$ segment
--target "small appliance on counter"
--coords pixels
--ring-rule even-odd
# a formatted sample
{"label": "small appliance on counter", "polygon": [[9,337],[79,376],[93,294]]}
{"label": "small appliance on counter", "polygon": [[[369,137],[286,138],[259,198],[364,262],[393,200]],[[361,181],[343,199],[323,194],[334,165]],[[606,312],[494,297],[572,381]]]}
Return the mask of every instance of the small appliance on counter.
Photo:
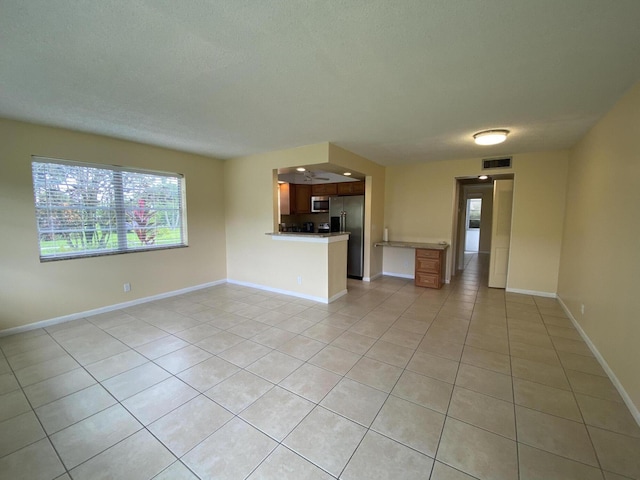
{"label": "small appliance on counter", "polygon": [[305,222],[303,223],[302,232],[305,233],[314,233],[314,222]]}
{"label": "small appliance on counter", "polygon": [[330,233],[331,231],[331,229],[329,223],[319,223],[318,228],[318,233]]}
{"label": "small appliance on counter", "polygon": [[279,226],[279,231],[282,232],[300,232],[300,228],[296,224],[292,224],[280,223]]}

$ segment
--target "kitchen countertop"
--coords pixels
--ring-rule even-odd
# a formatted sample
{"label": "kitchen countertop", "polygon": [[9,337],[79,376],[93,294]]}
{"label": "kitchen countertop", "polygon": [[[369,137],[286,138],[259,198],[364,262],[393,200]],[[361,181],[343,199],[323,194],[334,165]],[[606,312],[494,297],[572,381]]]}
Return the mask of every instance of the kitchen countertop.
{"label": "kitchen countertop", "polygon": [[349,235],[351,232],[336,232],[322,233],[314,232],[316,233],[294,232],[268,232],[264,234],[266,235],[276,237],[282,236],[283,237],[295,237],[318,238],[324,238],[335,237],[343,235]]}
{"label": "kitchen countertop", "polygon": [[339,242],[347,242],[349,238],[349,232],[314,233],[294,232],[270,232],[265,234],[270,236],[273,241],[301,242],[304,243],[316,243],[327,244]]}
{"label": "kitchen countertop", "polygon": [[423,249],[446,250],[450,245],[446,243],[428,243],[410,242],[392,241],[382,242],[376,242],[374,246],[389,247],[410,248],[419,249]]}

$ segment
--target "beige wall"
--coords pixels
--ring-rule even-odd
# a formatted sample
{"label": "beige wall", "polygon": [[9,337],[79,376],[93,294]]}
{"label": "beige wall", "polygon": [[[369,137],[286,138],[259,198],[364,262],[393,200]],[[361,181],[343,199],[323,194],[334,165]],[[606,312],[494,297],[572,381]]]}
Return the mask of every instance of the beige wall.
{"label": "beige wall", "polygon": [[[561,244],[568,156],[566,151],[513,155],[513,169],[500,170],[500,174],[513,173],[515,178],[512,231],[509,274],[507,286],[509,290],[533,292],[552,295],[556,293]],[[481,158],[452,160],[386,167],[385,222],[389,229],[389,239],[396,241],[431,242],[445,241],[453,243],[453,220],[455,204],[456,178],[473,177],[481,174]],[[413,275],[413,254],[388,248],[384,258],[384,272]],[[448,275],[451,271],[452,252],[450,248],[447,254]]]}
{"label": "beige wall", "polygon": [[[640,82],[627,93],[570,153],[567,205],[559,281],[559,295],[610,367],[636,406],[636,415],[640,404],[640,315],[640,296],[637,292],[640,284],[640,264],[638,251],[640,232],[638,209],[640,205]],[[585,314],[581,314],[581,304],[585,304]]]}
{"label": "beige wall", "polygon": [[344,261],[347,256],[348,240],[336,242],[328,244],[328,262],[327,264],[328,270],[327,274],[328,276],[327,295],[329,299],[335,299],[346,293],[347,287],[347,263]]}
{"label": "beige wall", "polygon": [[[26,325],[35,322],[77,313],[221,280],[226,277],[222,161],[105,137],[5,120],[0,120],[0,271],[0,330]],[[36,228],[31,171],[31,154],[77,161],[113,164],[183,173],[186,180],[189,248],[40,263]],[[124,282],[131,282],[131,292],[123,293]]]}
{"label": "beige wall", "polygon": [[[317,297],[326,296],[327,286],[327,244],[285,242],[274,240],[264,233],[273,232],[278,222],[277,201],[277,178],[273,170],[299,165],[312,165],[326,163],[328,156],[328,143],[297,148],[237,158],[224,162],[227,260],[227,274],[230,281],[282,290],[306,296]],[[302,283],[298,283],[298,276],[302,276]]]}

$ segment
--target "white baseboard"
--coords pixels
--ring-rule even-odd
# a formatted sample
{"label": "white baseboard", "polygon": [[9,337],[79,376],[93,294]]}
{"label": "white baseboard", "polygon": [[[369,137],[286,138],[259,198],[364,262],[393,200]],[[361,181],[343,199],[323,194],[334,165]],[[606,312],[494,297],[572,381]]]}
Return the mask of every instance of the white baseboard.
{"label": "white baseboard", "polygon": [[48,327],[62,323],[129,307],[188,293],[207,288],[227,283],[245,286],[276,293],[280,293],[296,297],[310,300],[325,304],[330,303],[340,298],[348,293],[346,289],[336,294],[329,298],[324,298],[301,294],[297,292],[289,291],[267,287],[263,285],[255,284],[227,279],[220,280],[151,296],[145,297],[130,301],[106,306],[94,309],[53,318],[32,323],[16,327],[0,330],[0,337],[2,337],[42,328]]}
{"label": "white baseboard", "polygon": [[344,289],[344,290],[329,298],[328,304],[329,303],[331,303],[336,300],[340,298],[348,293],[347,289]]}
{"label": "white baseboard", "polygon": [[557,296],[558,300],[567,315],[604,370],[618,391],[639,426],[640,426],[640,411],[631,398],[615,374],[581,326],[575,318],[560,296]]}
{"label": "white baseboard", "polygon": [[513,293],[544,297],[553,298],[558,298],[556,293],[552,292],[546,292],[529,290],[509,288],[506,288],[506,292]]}
{"label": "white baseboard", "polygon": [[392,272],[383,272],[382,274],[385,276],[389,276],[393,277],[411,279],[415,279],[415,276],[411,274],[404,274]]}
{"label": "white baseboard", "polygon": [[25,325],[2,330],[0,330],[0,337],[6,336],[55,325],[62,323],[112,311],[137,305],[153,301],[167,298],[207,288],[226,283],[226,279],[220,280],[178,290],[141,298],[130,301],[81,312],[71,314],[40,321]]}
{"label": "white baseboard", "polygon": [[298,292],[281,289],[270,287],[264,285],[230,279],[226,281],[231,284],[239,285],[276,293],[292,296],[299,298],[310,300],[326,304],[330,303],[339,298],[347,293],[347,289],[329,298],[320,297],[303,294]]}
{"label": "white baseboard", "polygon": [[370,282],[382,277],[383,275],[384,274],[380,272],[370,277],[363,277],[363,281],[368,282]]}

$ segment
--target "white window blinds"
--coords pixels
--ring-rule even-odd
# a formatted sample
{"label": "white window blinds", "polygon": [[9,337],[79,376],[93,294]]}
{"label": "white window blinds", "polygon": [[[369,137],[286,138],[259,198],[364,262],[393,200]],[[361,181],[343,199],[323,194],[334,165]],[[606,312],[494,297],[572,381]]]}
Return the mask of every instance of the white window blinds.
{"label": "white window blinds", "polygon": [[146,171],[115,166],[88,164],[33,157],[32,168],[37,225],[41,261],[111,254],[154,249],[186,246],[186,213],[183,175],[175,173]]}

